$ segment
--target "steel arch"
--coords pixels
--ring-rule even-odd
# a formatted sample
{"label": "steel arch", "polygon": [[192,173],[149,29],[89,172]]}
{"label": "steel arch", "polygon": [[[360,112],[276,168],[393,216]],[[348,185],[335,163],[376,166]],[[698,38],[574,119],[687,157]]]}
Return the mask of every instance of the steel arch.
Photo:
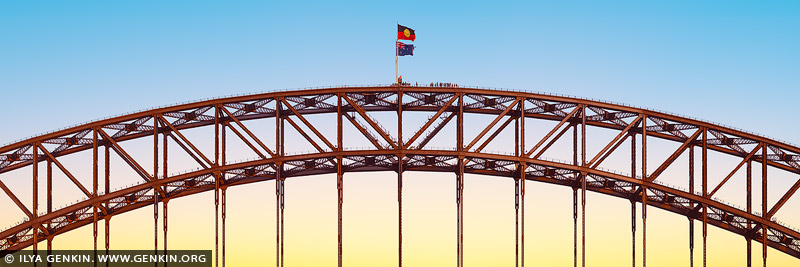
{"label": "steel arch", "polygon": [[[456,87],[393,86],[346,87],[288,91],[222,98],[160,108],[98,121],[23,140],[0,148],[0,175],[28,166],[34,166],[33,181],[37,181],[39,163],[56,164],[89,199],[39,216],[35,199],[31,212],[0,179],[0,187],[29,218],[24,222],[0,233],[0,249],[6,252],[24,248],[79,227],[148,205],[204,191],[225,189],[230,186],[279,178],[275,194],[283,195],[280,187],[284,178],[325,173],[339,173],[362,171],[433,171],[481,174],[545,182],[598,192],[639,202],[703,221],[778,249],[800,259],[800,233],[773,220],[772,216],[792,197],[800,185],[799,178],[768,211],[764,205],[761,213],[739,209],[712,199],[712,195],[746,164],[749,178],[751,162],[762,162],[764,176],[768,166],[800,176],[800,147],[731,128],[660,112],[584,99],[523,92]],[[712,190],[706,186],[707,161],[703,160],[703,191],[699,194],[657,183],[657,177],[684,152],[694,153],[695,146],[705,155],[710,150],[738,157],[742,162]],[[632,143],[633,175],[627,176],[601,169],[599,165],[628,138],[638,135],[679,143],[680,147],[653,172],[635,166],[637,148]],[[578,151],[578,139],[574,139],[573,163],[566,163],[539,157],[570,128],[584,140],[586,127],[597,127],[619,131],[617,136],[592,158]],[[145,180],[141,184],[111,192],[98,190],[100,147],[114,152]],[[398,128],[402,129],[402,114],[406,112],[431,112],[435,113],[409,138],[390,134],[369,112],[396,111]],[[94,181],[91,191],[74,178],[57,158],[85,150],[94,151]],[[166,152],[159,166],[159,148],[165,151],[168,136],[202,166],[202,170],[170,176],[166,172]],[[117,143],[147,137],[154,138],[154,166],[152,172],[144,168]],[[225,162],[225,127],[259,155],[258,159],[237,163]],[[215,126],[215,154],[212,160],[182,134],[182,129]],[[318,151],[292,155],[286,154],[283,147],[284,122],[288,122]],[[482,152],[486,145],[513,121],[515,126],[514,154]],[[274,144],[272,148],[244,125],[242,121],[276,117]],[[484,114],[496,117],[473,140],[465,140],[463,134],[463,114]],[[351,150],[343,147],[341,129],[345,121],[359,130],[375,149]],[[333,143],[304,116],[323,113],[337,114],[338,133]],[[453,120],[457,130],[456,147],[452,149],[425,149],[428,142]],[[557,125],[541,139],[525,141],[525,121],[518,118],[558,121]],[[646,138],[642,138],[641,160],[647,160]],[[585,143],[582,139],[580,151],[585,152]],[[159,135],[166,140],[159,144]]]}

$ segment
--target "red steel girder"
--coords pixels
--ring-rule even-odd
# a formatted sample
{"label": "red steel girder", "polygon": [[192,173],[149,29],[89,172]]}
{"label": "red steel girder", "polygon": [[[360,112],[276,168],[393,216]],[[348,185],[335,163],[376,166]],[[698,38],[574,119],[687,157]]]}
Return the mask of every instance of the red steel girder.
{"label": "red steel girder", "polygon": [[[478,94],[485,93],[490,93],[494,95],[521,96],[555,102],[567,103],[589,103],[593,106],[598,106],[623,112],[647,113],[664,120],[668,120],[681,125],[681,129],[686,128],[708,127],[731,136],[736,136],[740,139],[747,139],[759,142],[769,143],[771,147],[776,147],[793,153],[785,158],[792,159],[792,164],[771,160],[767,163],[771,166],[796,173],[800,173],[800,169],[790,166],[800,159],[797,155],[800,150],[796,147],[734,129],[727,128],[704,122],[683,118],[677,116],[618,105],[572,98],[546,95],[541,95],[522,92],[507,92],[468,88],[448,88],[404,87],[404,91],[431,92],[441,91],[442,93],[465,92]],[[317,94],[335,94],[339,92],[358,92],[362,91],[383,92],[396,91],[395,87],[349,87],[312,90],[303,90],[288,92],[281,92],[217,99],[157,109],[152,111],[136,113],[116,118],[108,119],[36,137],[33,139],[45,141],[65,135],[69,132],[78,131],[84,127],[100,126],[119,121],[124,121],[142,117],[146,114],[169,112],[207,106],[216,103],[235,103],[241,101],[251,101],[267,99],[274,96],[310,95]],[[4,154],[18,147],[26,146],[29,142],[20,142],[0,148],[0,172],[4,172],[28,165],[31,161],[25,161],[9,166],[9,160],[11,154]],[[208,125],[212,122],[202,120],[175,126],[179,129]],[[615,129],[620,129],[618,125],[600,122],[587,122],[587,125]],[[729,154],[736,154],[737,151],[722,146],[714,145],[709,149]],[[122,141],[141,137],[148,133],[137,133],[124,135],[115,141]],[[677,140],[675,136],[652,132],[651,136],[668,140]],[[554,116],[538,114],[526,114],[526,117],[546,119],[554,119]],[[60,154],[62,155],[86,149],[86,146],[75,146]],[[498,114],[498,110],[481,109],[466,111],[481,113]],[[255,119],[269,116],[264,114],[252,114],[241,119]],[[305,114],[324,112],[324,110],[308,110]],[[378,110],[383,107],[371,107],[371,110]]]}
{"label": "red steel girder", "polygon": [[381,126],[380,126],[367,115],[363,108],[362,108],[353,101],[344,93],[341,97],[348,102],[353,109],[359,114],[360,114],[363,119],[388,143],[393,147],[397,148],[398,146],[391,138],[388,133],[384,132]]}
{"label": "red steel girder", "polygon": [[717,186],[708,194],[709,197],[713,196],[738,170],[754,156],[756,152],[758,152],[762,145],[763,144],[759,144],[749,153],[742,160]]}
{"label": "red steel girder", "polygon": [[[336,147],[323,135],[300,113],[289,103],[285,99],[281,99],[281,100],[289,110],[293,112],[295,116],[299,119],[319,138],[332,150],[336,150]],[[301,130],[301,128],[292,122],[292,125],[300,132],[305,136],[307,136],[304,131]],[[310,138],[306,137],[309,141],[313,141]]]}
{"label": "red steel girder", "polygon": [[368,129],[361,125],[354,117],[349,114],[345,113],[341,115],[348,119],[355,128],[365,137],[377,148],[379,149],[383,149],[384,148],[376,138],[370,134]]}
{"label": "red steel girder", "polygon": [[520,99],[516,99],[504,109],[502,113],[501,113],[487,126],[464,148],[465,151],[469,151],[471,147],[483,137],[487,132],[493,128],[495,124],[501,120],[508,112],[512,110],[515,105],[520,101]]}
{"label": "red steel girder", "polygon": [[637,118],[627,125],[625,129],[621,130],[619,134],[610,142],[593,158],[592,158],[588,164],[591,167],[596,167],[609,155],[630,135],[629,131],[639,123],[643,117],[639,115]]}
{"label": "red steel girder", "polygon": [[652,181],[658,178],[661,174],[668,167],[695,141],[702,131],[703,130],[698,130],[687,139],[686,141],[667,158],[652,174],[648,175],[646,173],[643,175],[646,175],[645,180]]}
{"label": "red steel girder", "polygon": [[[445,103],[418,131],[405,143],[405,147],[412,145],[415,140],[423,133],[425,132],[427,128],[441,116],[447,109],[451,107],[452,103],[459,98],[457,96],[453,96],[450,100]],[[421,145],[421,147],[425,145]]]}
{"label": "red steel girder", "polygon": [[778,201],[769,211],[766,216],[767,218],[771,218],[788,200],[800,187],[800,179],[794,183],[790,188]]}
{"label": "red steel girder", "polygon": [[[228,126],[227,128],[230,128],[240,139],[242,141],[254,152],[260,157],[263,158],[268,158],[258,149],[246,138],[234,127],[233,127],[228,123],[226,122],[222,124]],[[272,151],[266,150],[268,151],[268,153]],[[273,155],[274,158],[274,154],[270,154]]]}
{"label": "red steel girder", "polygon": [[32,218],[33,216],[32,212],[27,208],[11,190],[1,181],[0,182],[0,189],[1,189],[5,192],[8,197],[12,199],[12,200],[27,216]]}
{"label": "red steel girder", "polygon": [[50,161],[56,164],[56,165],[82,192],[88,197],[92,197],[92,193],[91,193],[75,178],[73,174],[66,169],[57,158],[50,153],[45,147],[38,143],[39,150],[41,150]]}
{"label": "red steel girder", "polygon": [[204,163],[209,164],[206,166],[215,166],[217,162],[213,162],[209,159],[191,142],[182,134],[169,122],[162,116],[158,115],[157,118],[161,120],[161,123],[170,128],[175,135],[177,135],[184,144],[189,146],[196,155],[202,158]]}
{"label": "red steel girder", "polygon": [[[562,118],[561,121],[550,131],[532,148],[524,155],[528,157],[539,148],[542,144],[549,139],[552,134],[556,132],[559,128],[560,129],[563,124],[572,119],[575,115],[581,109],[576,107],[574,110]],[[538,158],[538,155],[535,157],[533,158]],[[553,139],[558,139],[558,137],[557,137]],[[539,156],[541,153],[540,151]],[[562,133],[563,135],[563,130]],[[560,133],[559,136],[561,135]]]}
{"label": "red steel girder", "polygon": [[478,152],[482,151],[498,134],[504,130],[507,125],[511,122],[515,120],[515,118],[513,117],[509,117],[505,122],[488,137],[475,151]]}
{"label": "red steel girder", "polygon": [[[255,135],[235,116],[231,113],[224,107],[220,107],[220,110],[226,114],[250,137],[263,149],[273,157],[277,155],[267,146]],[[245,138],[236,130],[232,127],[229,127],[234,130],[237,135],[244,141],[249,144],[249,141]],[[251,146],[256,152],[260,154],[257,149],[255,149]]]}
{"label": "red steel girder", "polygon": [[446,117],[435,126],[434,127],[419,143],[420,144],[415,147],[415,149],[421,149],[425,147],[432,139],[434,137],[455,117],[459,114],[458,113],[452,112],[451,114]]}
{"label": "red steel girder", "polygon": [[149,182],[153,180],[153,176],[152,176],[137,162],[112,138],[102,129],[98,128],[97,131],[103,137],[103,141],[108,142],[113,150],[130,166],[134,169],[134,171],[147,181]]}

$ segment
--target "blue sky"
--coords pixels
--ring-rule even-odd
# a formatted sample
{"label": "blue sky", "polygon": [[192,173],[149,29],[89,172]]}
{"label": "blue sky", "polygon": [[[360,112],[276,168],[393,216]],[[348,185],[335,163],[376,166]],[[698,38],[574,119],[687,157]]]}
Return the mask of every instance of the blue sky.
{"label": "blue sky", "polygon": [[[468,86],[498,87],[563,94],[612,101],[701,118],[799,144],[797,109],[800,94],[800,1],[573,1],[360,1],[213,1],[195,0],[151,1],[0,1],[0,105],[4,124],[0,128],[0,146],[33,135],[92,120],[162,105],[225,95],[305,87],[393,83],[395,22],[416,29],[415,56],[400,58],[400,72],[409,82],[450,82]],[[549,212],[569,218],[569,189],[536,186],[541,198],[560,194]],[[627,229],[627,201],[614,199],[614,208],[591,210],[615,210],[624,216],[589,215],[590,220],[618,220],[602,224]],[[658,220],[659,210],[652,209],[651,222],[663,222],[665,229],[677,231],[672,222],[686,222],[681,215]],[[712,246],[712,258],[728,260],[743,254],[731,253],[728,246]],[[675,243],[653,242],[652,256],[676,259],[672,252],[657,247]],[[710,242],[729,244],[742,238],[729,234],[730,239],[711,237]],[[231,196],[245,198],[266,197],[260,190]],[[390,181],[382,186],[388,201],[394,203]],[[317,184],[310,192],[334,189],[329,178],[326,185]],[[602,244],[591,246],[590,254],[610,248],[603,238]],[[651,236],[679,237],[671,232],[655,230]],[[567,221],[554,220],[553,227],[569,230]],[[590,205],[609,203],[601,199],[589,199]],[[620,233],[604,228],[589,233]],[[416,193],[418,201],[434,193]],[[199,244],[212,244],[208,234]],[[73,167],[77,175],[90,169]],[[426,210],[429,203],[408,210]],[[211,220],[201,220],[204,227],[210,228]],[[130,230],[149,234],[150,228]],[[294,192],[289,189],[289,197],[304,196]],[[78,233],[76,241],[91,235]],[[553,246],[552,251],[570,252]],[[452,205],[452,198],[440,202]],[[789,223],[798,227],[796,218]]]}
{"label": "blue sky", "polygon": [[6,126],[0,133],[0,143],[4,144],[31,135],[103,117],[176,102],[241,93],[314,86],[391,83],[394,75],[393,48],[395,21],[415,29],[417,36],[415,56],[400,58],[400,71],[407,81],[426,83],[438,81],[468,85],[533,90],[602,99],[692,116],[744,129],[800,144],[799,127],[785,121],[794,114],[800,94],[800,34],[800,4],[792,1],[672,1],[655,3],[639,1],[533,1],[490,3],[486,1],[431,2],[425,1],[376,2],[248,1],[149,1],[107,2],[5,1],[0,4],[0,103],[5,111]]}

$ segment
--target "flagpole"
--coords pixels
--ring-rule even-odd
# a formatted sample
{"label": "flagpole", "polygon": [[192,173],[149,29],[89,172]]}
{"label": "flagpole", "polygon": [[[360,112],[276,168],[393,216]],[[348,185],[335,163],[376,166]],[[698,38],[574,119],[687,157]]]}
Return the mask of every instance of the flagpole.
{"label": "flagpole", "polygon": [[[396,34],[395,50],[396,60],[395,59],[396,67],[396,80],[395,78],[396,83],[399,83],[399,75],[398,56],[398,52],[399,46],[398,48],[397,42],[400,42]],[[397,21],[397,25],[399,25],[399,21]]]}

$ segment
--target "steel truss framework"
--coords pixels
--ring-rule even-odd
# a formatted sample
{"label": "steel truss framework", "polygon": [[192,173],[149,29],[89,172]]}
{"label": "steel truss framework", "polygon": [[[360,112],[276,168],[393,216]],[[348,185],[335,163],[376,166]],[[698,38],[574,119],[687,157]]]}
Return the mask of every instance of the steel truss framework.
{"label": "steel truss framework", "polygon": [[[582,99],[530,93],[467,88],[394,86],[348,87],[276,92],[216,99],[156,109],[98,121],[35,137],[0,148],[0,175],[32,165],[33,204],[27,207],[1,179],[0,188],[28,218],[23,222],[0,233],[0,254],[33,246],[45,240],[49,251],[53,237],[85,225],[93,225],[94,246],[97,250],[99,222],[106,222],[105,250],[109,248],[110,219],[119,214],[153,204],[156,224],[154,243],[158,251],[158,202],[163,203],[163,249],[167,248],[167,206],[169,200],[206,191],[215,191],[215,211],[222,214],[222,265],[225,254],[226,189],[231,186],[276,179],[277,265],[283,266],[283,240],[284,182],[287,178],[319,174],[337,174],[339,220],[339,267],[342,263],[342,216],[344,173],[367,171],[397,171],[399,223],[398,265],[402,265],[402,179],[404,171],[434,171],[456,173],[457,241],[457,265],[463,266],[463,182],[465,173],[490,175],[515,179],[517,263],[524,265],[524,243],[525,181],[536,181],[573,187],[575,235],[575,266],[578,252],[577,220],[579,194],[581,212],[585,215],[586,190],[631,200],[632,239],[635,245],[636,202],[642,203],[642,230],[646,231],[646,208],[650,206],[687,216],[692,234],[695,219],[703,222],[704,263],[707,223],[745,237],[749,253],[753,239],[800,259],[800,234],[772,218],[800,187],[800,178],[777,193],[783,194],[774,205],[766,205],[767,166],[800,177],[800,148],[771,139],[701,121],[643,109]],[[57,210],[52,209],[52,173],[55,164],[88,199]],[[712,197],[743,166],[747,172],[747,206],[745,210],[716,201]],[[109,156],[113,152],[141,177],[143,183],[114,191],[109,188],[110,173]],[[92,185],[82,184],[58,158],[80,151],[91,151],[93,164]],[[656,179],[684,153],[689,153],[689,191],[664,185]],[[741,162],[718,185],[708,184],[709,150],[737,157]],[[187,153],[202,167],[196,171],[172,175],[168,174],[168,139],[179,145],[174,148]],[[654,138],[677,143],[680,147],[652,171],[647,170],[647,141]],[[623,144],[630,139],[630,152],[631,175],[624,175],[599,168],[600,164]],[[149,170],[119,144],[126,140],[153,138],[153,167]],[[596,155],[586,155],[586,129],[592,127],[614,130],[618,134]],[[181,132],[195,127],[214,127],[214,150],[214,155],[206,155]],[[226,159],[226,137],[231,132],[259,157],[250,161],[230,163]],[[572,128],[572,163],[550,160],[540,157]],[[315,152],[288,155],[284,148],[284,131],[287,123],[315,148]],[[512,154],[485,152],[485,147],[512,123],[515,137]],[[464,114],[485,114],[495,118],[474,138],[464,139]],[[367,149],[344,148],[342,128],[346,123],[355,127],[375,147]],[[325,113],[337,115],[337,136],[325,136],[306,116]],[[431,140],[448,124],[456,128],[456,147],[449,149],[428,148]],[[542,139],[526,140],[526,122],[532,119],[558,122]],[[269,140],[254,133],[242,122],[275,117],[275,136]],[[403,136],[403,113],[426,112],[434,114],[410,136]],[[761,166],[761,213],[752,210],[752,163]],[[392,135],[369,113],[387,110],[396,115],[398,134]],[[46,167],[48,209],[42,213],[38,208],[39,165]],[[694,191],[696,165],[700,168],[702,187],[700,194]],[[219,227],[216,228],[217,256],[220,250]],[[695,150],[702,154],[700,164],[695,164]],[[585,257],[585,230],[580,247]],[[98,189],[99,179],[104,179],[105,190]],[[694,237],[691,233],[689,248],[694,249]],[[763,260],[766,264],[766,247],[762,248]],[[646,232],[641,244],[646,247]],[[641,261],[646,264],[646,249]],[[519,211],[523,214],[520,228]]]}

